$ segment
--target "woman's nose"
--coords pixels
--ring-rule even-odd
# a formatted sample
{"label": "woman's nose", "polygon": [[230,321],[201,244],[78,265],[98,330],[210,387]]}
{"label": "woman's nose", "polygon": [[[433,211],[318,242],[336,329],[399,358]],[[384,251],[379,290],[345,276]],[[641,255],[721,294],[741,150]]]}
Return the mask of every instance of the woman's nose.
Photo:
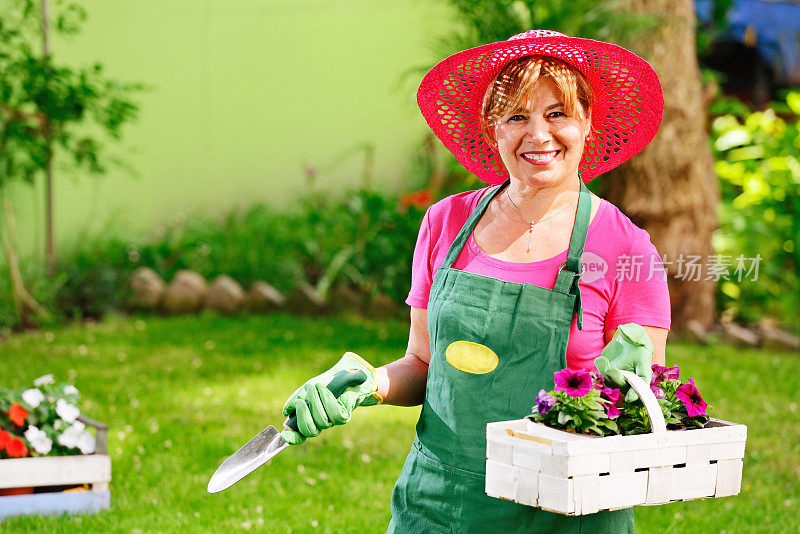
{"label": "woman's nose", "polygon": [[535,144],[542,144],[548,141],[551,137],[548,126],[546,121],[541,118],[530,117],[526,129],[526,138]]}

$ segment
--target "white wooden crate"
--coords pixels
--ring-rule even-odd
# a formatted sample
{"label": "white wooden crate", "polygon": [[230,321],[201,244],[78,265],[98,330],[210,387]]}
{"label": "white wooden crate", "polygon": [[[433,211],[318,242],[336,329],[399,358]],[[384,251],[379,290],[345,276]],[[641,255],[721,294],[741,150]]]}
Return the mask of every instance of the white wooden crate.
{"label": "white wooden crate", "polygon": [[18,495],[0,496],[0,518],[22,514],[52,514],[96,511],[110,507],[111,458],[107,453],[107,426],[82,416],[79,420],[96,429],[96,453],[87,455],[31,457],[0,460],[0,489],[79,485],[88,484],[90,490],[79,492],[59,492]]}
{"label": "white wooden crate", "polygon": [[528,419],[491,423],[487,425],[486,494],[567,515],[581,515],[639,505],[662,504],[675,501],[736,495],[740,491],[743,461],[747,429],[744,425],[713,419],[702,429],[667,431],[661,411],[647,384],[636,376],[626,373],[628,379],[643,399],[655,431],[650,434],[602,437],[576,434],[554,429]]}

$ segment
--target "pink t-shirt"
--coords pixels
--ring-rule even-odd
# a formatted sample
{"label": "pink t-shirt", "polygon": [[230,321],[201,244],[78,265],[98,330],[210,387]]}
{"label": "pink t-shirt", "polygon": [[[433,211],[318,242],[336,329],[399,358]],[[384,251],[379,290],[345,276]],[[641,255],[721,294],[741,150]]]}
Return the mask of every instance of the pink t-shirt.
{"label": "pink t-shirt", "polygon": [[[670,329],[670,304],[666,279],[660,257],[647,232],[636,226],[617,207],[602,199],[599,208],[589,227],[582,260],[585,271],[579,283],[583,307],[583,330],[578,330],[573,316],[567,348],[567,365],[574,369],[594,369],[593,361],[605,346],[604,331],[616,329],[619,325],[634,322],[641,325]],[[447,197],[429,208],[422,222],[413,258],[411,291],[405,302],[413,307],[427,309],[430,290],[434,274],[443,264],[449,247],[485,192],[485,188]],[[567,251],[545,260],[527,263],[508,262],[491,257],[478,248],[471,234],[452,268],[513,282],[527,283],[550,289],[554,287],[560,265],[566,259]]]}

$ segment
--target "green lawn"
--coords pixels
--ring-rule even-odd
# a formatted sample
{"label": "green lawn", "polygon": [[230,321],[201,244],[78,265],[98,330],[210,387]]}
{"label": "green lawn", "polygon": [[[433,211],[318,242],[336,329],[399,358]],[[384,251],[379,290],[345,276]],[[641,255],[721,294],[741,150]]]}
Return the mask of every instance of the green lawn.
{"label": "green lawn", "polygon": [[[112,319],[96,326],[78,326],[15,336],[0,346],[0,387],[24,385],[46,372],[74,382],[83,394],[83,412],[111,425],[109,450],[113,459],[112,510],[91,516],[9,519],[0,526],[1,532],[212,532],[238,530],[281,532],[383,532],[388,522],[391,489],[412,440],[418,409],[382,406],[357,410],[351,423],[281,453],[273,461],[225,492],[209,496],[204,488],[220,461],[268,424],[281,425],[281,404],[296,386],[334,363],[345,350],[353,350],[378,366],[402,355],[407,339],[407,324],[402,321],[377,322],[358,319],[304,319],[277,314],[237,318],[155,318]],[[670,345],[667,361],[680,364],[684,376],[695,378],[705,398],[716,406],[715,416],[749,425],[742,494],[737,497],[636,508],[638,532],[713,533],[788,532],[798,528],[797,509],[800,504],[800,356],[718,346]]]}

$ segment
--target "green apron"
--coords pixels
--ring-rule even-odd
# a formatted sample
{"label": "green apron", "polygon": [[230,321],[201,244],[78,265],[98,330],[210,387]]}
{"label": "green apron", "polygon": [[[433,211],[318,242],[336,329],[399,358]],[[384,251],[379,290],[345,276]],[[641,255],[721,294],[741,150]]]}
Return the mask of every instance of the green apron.
{"label": "green apron", "polygon": [[581,259],[590,220],[591,198],[582,180],[574,227],[571,235],[568,256],[552,290],[529,284],[514,283],[451,268],[490,201],[508,186],[508,180],[481,200],[450,247],[443,266],[436,272],[431,289],[427,313],[431,353],[425,397],[415,439],[392,494],[389,533],[423,534],[446,532],[579,534],[583,532],[621,534],[634,532],[632,508],[575,517],[564,516],[485,495],[486,426],[489,422],[518,419],[530,414],[539,390],[554,388],[554,372],[566,367],[566,349],[572,318],[577,313],[578,328],[582,328],[582,312],[578,282],[582,270]]}

